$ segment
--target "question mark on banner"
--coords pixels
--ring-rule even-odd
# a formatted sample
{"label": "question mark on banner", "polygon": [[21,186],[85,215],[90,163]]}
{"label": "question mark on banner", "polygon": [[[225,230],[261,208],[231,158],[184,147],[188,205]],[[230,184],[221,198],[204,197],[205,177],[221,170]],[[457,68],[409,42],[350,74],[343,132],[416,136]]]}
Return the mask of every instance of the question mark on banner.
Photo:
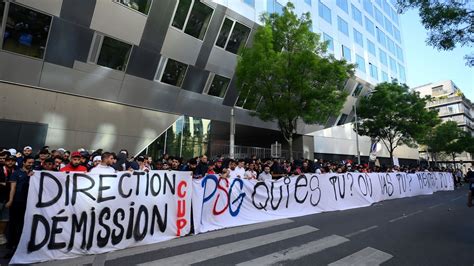
{"label": "question mark on banner", "polygon": [[351,195],[352,197],[353,193],[352,194],[353,187],[354,179],[352,175],[353,174],[348,173],[347,178],[348,176],[348,180],[350,175],[351,183],[350,187]]}

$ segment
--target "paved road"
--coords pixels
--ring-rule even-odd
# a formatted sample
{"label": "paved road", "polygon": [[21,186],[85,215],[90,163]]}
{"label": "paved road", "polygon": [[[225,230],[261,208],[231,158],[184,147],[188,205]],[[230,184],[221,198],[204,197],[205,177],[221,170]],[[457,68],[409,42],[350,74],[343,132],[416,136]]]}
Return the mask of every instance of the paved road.
{"label": "paved road", "polygon": [[67,261],[48,263],[43,265],[74,265],[83,264],[119,266],[124,265],[185,265],[189,264],[200,265],[265,265],[270,264],[293,265],[454,265],[474,265],[474,208],[466,208],[466,186],[451,192],[438,192],[433,195],[408,198],[381,202],[370,207],[311,215],[297,218],[286,219],[217,231],[146,246],[139,247],[96,256],[90,256]]}

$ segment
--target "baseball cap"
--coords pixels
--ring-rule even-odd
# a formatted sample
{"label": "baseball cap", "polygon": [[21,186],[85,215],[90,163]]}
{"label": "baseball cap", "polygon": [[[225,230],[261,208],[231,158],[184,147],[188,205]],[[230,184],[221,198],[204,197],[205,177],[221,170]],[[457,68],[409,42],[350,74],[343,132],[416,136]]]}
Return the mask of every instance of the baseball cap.
{"label": "baseball cap", "polygon": [[81,153],[77,151],[73,152],[72,151],[71,158],[76,157],[81,157]]}
{"label": "baseball cap", "polygon": [[63,148],[60,148],[56,150],[60,152],[64,152],[67,151]]}
{"label": "baseball cap", "polygon": [[138,156],[136,159],[136,160],[141,162],[145,161],[145,158],[142,156]]}
{"label": "baseball cap", "polygon": [[16,155],[17,152],[16,149],[12,148],[7,151],[9,151],[11,155]]}
{"label": "baseball cap", "polygon": [[93,162],[97,161],[101,161],[101,156],[96,156],[93,158]]}
{"label": "baseball cap", "polygon": [[12,160],[16,161],[16,157],[13,155],[9,155],[5,158],[6,162],[8,160]]}
{"label": "baseball cap", "polygon": [[25,146],[23,150],[32,150],[32,147],[30,146]]}
{"label": "baseball cap", "polygon": [[80,148],[76,151],[83,152],[86,150],[84,148]]}

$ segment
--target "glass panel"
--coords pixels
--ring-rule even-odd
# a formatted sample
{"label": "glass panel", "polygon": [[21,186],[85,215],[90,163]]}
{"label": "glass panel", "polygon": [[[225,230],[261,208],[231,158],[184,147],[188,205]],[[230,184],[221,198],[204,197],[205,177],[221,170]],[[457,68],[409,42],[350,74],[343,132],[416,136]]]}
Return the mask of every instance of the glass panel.
{"label": "glass panel", "polygon": [[348,4],[347,0],[337,0],[336,2],[337,6],[343,10],[347,13],[348,13]]}
{"label": "glass panel", "polygon": [[368,39],[367,40],[367,44],[369,53],[370,53],[375,56],[376,56],[376,51],[375,44],[371,41]]}
{"label": "glass panel", "polygon": [[319,0],[318,8],[318,12],[320,17],[324,19],[324,20],[330,24],[332,24],[331,11],[329,8],[320,1]]}
{"label": "glass panel", "polygon": [[327,34],[325,33],[323,33],[323,40],[328,43],[327,49],[331,51],[334,51],[334,47],[333,38]]}
{"label": "glass panel", "polygon": [[229,19],[226,18],[223,24],[220,32],[216,42],[216,45],[220,47],[224,48],[228,38],[230,34],[231,28],[232,30],[233,21]]}
{"label": "glass panel", "polygon": [[351,52],[349,48],[343,45],[342,46],[342,55],[346,60],[346,61],[350,62],[351,60]]}
{"label": "glass panel", "polygon": [[5,3],[2,1],[0,1],[0,29],[1,29],[3,18]]}
{"label": "glass panel", "polygon": [[223,98],[225,94],[227,89],[230,82],[230,79],[222,76],[216,75],[215,75],[211,85],[208,92],[209,95],[217,96],[218,97]]}
{"label": "glass panel", "polygon": [[339,31],[343,33],[348,36],[349,36],[348,25],[348,23],[344,20],[338,16],[338,27]]}
{"label": "glass panel", "polygon": [[357,97],[359,96],[363,88],[363,85],[359,83],[358,83],[352,95],[352,96]]}
{"label": "glass panel", "polygon": [[195,1],[188,20],[186,26],[185,33],[202,40],[205,34],[211,18],[212,17],[213,9],[204,4],[199,1]]}
{"label": "glass panel", "polygon": [[386,72],[382,71],[382,81],[384,82],[388,82],[389,81],[388,74]]}
{"label": "glass panel", "polygon": [[255,0],[244,0],[245,3],[253,7],[255,6]]}
{"label": "glass panel", "polygon": [[161,82],[176,86],[181,87],[181,86],[183,82],[188,65],[185,64],[171,59],[168,59],[168,60],[161,79]]}
{"label": "glass panel", "polygon": [[365,62],[364,58],[358,55],[356,55],[356,59],[357,69],[363,72],[367,71],[366,70],[365,66]]}
{"label": "glass panel", "polygon": [[388,61],[386,52],[384,50],[380,49],[379,50],[380,62],[383,64],[387,66],[388,65]]}
{"label": "glass panel", "polygon": [[305,0],[305,3],[311,6],[312,2],[311,4],[311,0]]}
{"label": "glass panel", "polygon": [[51,23],[51,17],[47,15],[34,11],[25,7],[10,3],[7,21],[3,38],[3,49],[9,51],[37,58],[43,58]]}
{"label": "glass panel", "polygon": [[145,14],[148,14],[152,0],[118,0],[116,1],[130,8]]}
{"label": "glass panel", "polygon": [[177,8],[175,14],[172,24],[172,26],[173,26],[179,29],[183,29],[185,21],[189,11],[192,1],[193,0],[180,0]]}
{"label": "glass panel", "polygon": [[352,18],[362,26],[363,25],[362,18],[362,14],[360,10],[355,7],[355,6],[351,4],[352,14]]}
{"label": "glass panel", "polygon": [[373,0],[363,0],[363,4],[364,10],[372,16],[373,16],[373,6],[371,1]]}
{"label": "glass panel", "polygon": [[368,32],[375,36],[375,28],[374,24],[369,18],[365,17],[365,23],[366,27],[365,27]]}
{"label": "glass panel", "polygon": [[361,33],[355,29],[353,29],[354,39],[354,41],[362,47],[364,47],[363,42],[363,37]]}
{"label": "glass panel", "polygon": [[111,68],[116,70],[123,71],[125,70],[128,59],[131,49],[131,45],[111,38],[106,36],[105,35],[97,62],[98,66],[99,65]]}
{"label": "glass panel", "polygon": [[250,33],[250,28],[247,27],[237,22],[236,22],[233,30],[227,45],[226,50],[233,53],[237,54],[238,50],[239,50],[240,46],[245,44]]}

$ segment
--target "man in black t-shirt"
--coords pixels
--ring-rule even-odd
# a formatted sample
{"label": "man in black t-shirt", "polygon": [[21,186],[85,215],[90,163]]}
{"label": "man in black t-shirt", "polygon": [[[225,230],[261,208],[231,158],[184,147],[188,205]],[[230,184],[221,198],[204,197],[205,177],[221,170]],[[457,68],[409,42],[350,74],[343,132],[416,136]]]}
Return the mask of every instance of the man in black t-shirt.
{"label": "man in black t-shirt", "polygon": [[10,214],[8,241],[8,246],[12,252],[6,257],[12,256],[19,242],[24,224],[24,216],[26,212],[26,209],[28,193],[30,177],[33,173],[32,169],[35,161],[33,157],[24,157],[23,167],[13,172],[8,181],[11,186],[8,202],[6,203],[6,207],[9,208]]}

